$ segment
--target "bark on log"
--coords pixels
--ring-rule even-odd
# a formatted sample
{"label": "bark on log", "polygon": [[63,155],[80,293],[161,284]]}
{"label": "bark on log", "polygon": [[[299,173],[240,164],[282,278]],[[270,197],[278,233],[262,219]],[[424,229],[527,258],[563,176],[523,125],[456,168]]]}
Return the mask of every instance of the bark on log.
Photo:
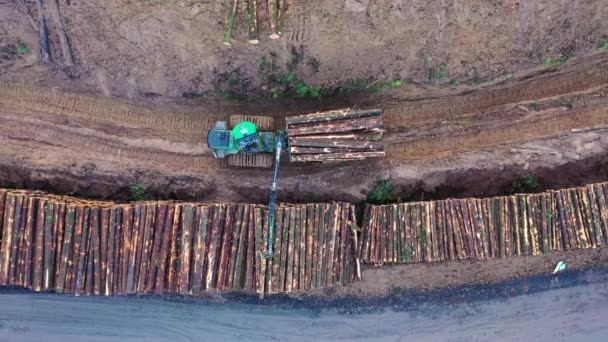
{"label": "bark on log", "polygon": [[163,226],[163,230],[161,246],[160,251],[159,261],[159,265],[156,277],[155,288],[154,290],[155,294],[162,294],[164,291],[167,277],[166,276],[168,267],[170,269],[169,261],[169,257],[171,241],[172,237],[173,223],[176,209],[176,205],[170,205],[167,210]]}
{"label": "bark on log", "polygon": [[81,295],[84,291],[86,268],[87,264],[86,263],[89,246],[88,244],[89,240],[89,219],[90,209],[85,207],[84,211],[82,229],[80,248],[80,254],[78,260],[78,265],[76,277],[75,291],[75,295]]}
{"label": "bark on log", "polygon": [[218,205],[214,207],[214,212],[211,229],[211,238],[209,246],[209,250],[207,256],[207,264],[208,266],[205,279],[205,287],[207,290],[211,289],[215,289],[217,274],[217,260],[220,236],[223,225],[223,217],[225,214],[225,207],[222,205]]}
{"label": "bark on log", "polygon": [[44,237],[44,248],[43,285],[42,289],[47,290],[51,288],[52,282],[52,273],[53,267],[52,250],[53,246],[52,242],[53,230],[53,224],[55,219],[54,214],[55,203],[48,203],[45,207]]}
{"label": "bark on log", "polygon": [[247,242],[246,270],[245,273],[245,290],[249,292],[255,292],[255,264],[256,258],[255,229],[255,208],[251,205],[249,216]]}
{"label": "bark on log", "polygon": [[381,117],[369,117],[371,118],[349,119],[326,123],[319,123],[318,125],[296,128],[288,128],[287,131],[289,136],[313,135],[317,134],[334,133],[347,132],[359,130],[363,130],[380,131],[383,126]]}
{"label": "bark on log", "polygon": [[168,211],[168,207],[165,203],[158,206],[157,215],[155,220],[152,252],[150,260],[150,266],[147,277],[146,284],[146,292],[153,292],[155,286],[157,273],[163,260],[161,260],[161,248],[163,237],[165,225],[166,217]]}
{"label": "bark on log", "polygon": [[8,285],[10,261],[10,254],[12,241],[14,221],[16,195],[11,194],[7,194],[3,227],[3,232],[0,251],[0,285],[4,286]]}
{"label": "bark on log", "polygon": [[238,250],[243,219],[244,209],[245,205],[239,204],[236,209],[235,213],[234,226],[232,233],[230,253],[227,275],[226,287],[230,289],[234,289],[234,277],[236,269],[236,262]]}
{"label": "bark on log", "polygon": [[20,242],[20,239],[22,235],[22,218],[24,215],[23,209],[27,202],[23,195],[20,195],[16,197],[15,208],[11,240],[11,245],[9,257],[9,268],[7,284],[10,285],[17,285],[16,279],[16,275],[18,266],[18,254]]}
{"label": "bark on log", "polygon": [[330,111],[287,117],[286,120],[287,126],[296,128],[300,125],[304,124],[329,122],[339,120],[357,119],[371,117],[381,117],[382,113],[380,109],[356,110],[348,109],[340,109],[338,110]]}
{"label": "bark on log", "polygon": [[228,45],[232,45],[232,34],[236,15],[238,7],[238,0],[233,0],[226,22],[224,35],[223,40],[223,44]]}
{"label": "bark on log", "polygon": [[196,294],[200,293],[203,288],[204,260],[205,261],[207,238],[209,218],[210,216],[210,208],[205,206],[205,207],[200,208],[200,212],[199,221],[196,223],[198,227],[194,239],[195,242],[193,250],[195,254],[194,257],[193,271],[192,288],[192,293]]}
{"label": "bark on log", "polygon": [[65,27],[63,19],[57,0],[48,0],[47,4],[55,23],[62,53],[65,66],[74,66],[74,59],[67,35],[65,31]]}
{"label": "bark on log", "polygon": [[40,39],[41,56],[44,63],[50,63],[50,55],[49,46],[48,33],[45,16],[44,15],[44,11],[43,0],[36,0],[37,11],[38,15],[38,23]]}
{"label": "bark on log", "polygon": [[309,155],[291,155],[291,161],[296,162],[326,161],[336,161],[354,159],[364,159],[374,157],[381,157],[385,156],[385,152],[381,151],[377,151],[373,152],[358,152],[336,153],[319,154]]}
{"label": "bark on log", "polygon": [[239,239],[239,244],[237,252],[237,257],[235,262],[234,281],[233,288],[237,290],[241,289],[245,286],[244,281],[246,278],[245,272],[246,272],[248,244],[249,231],[250,211],[251,205],[245,205],[243,212],[243,218],[241,224]]}
{"label": "bark on log", "polygon": [[[24,271],[25,273],[24,286],[27,288],[32,288],[33,280],[33,270],[32,266],[34,253],[35,243],[35,226],[36,214],[38,206],[39,199],[35,198],[30,198],[28,209],[28,218],[26,226],[26,234],[25,238],[26,242],[26,247],[24,263],[25,263]],[[2,219],[2,215],[0,215],[0,222]],[[0,200],[2,200],[1,195],[0,196]]]}
{"label": "bark on log", "polygon": [[249,38],[248,42],[251,44],[259,44],[258,27],[258,11],[257,0],[248,0],[248,18],[249,34]]}
{"label": "bark on log", "polygon": [[153,231],[155,224],[154,220],[156,215],[156,205],[147,205],[143,233],[141,257],[137,281],[137,286],[136,290],[139,294],[145,292],[146,283],[146,279],[148,275],[150,266],[150,260],[152,252],[154,231]]}
{"label": "bark on log", "polygon": [[[76,283],[78,270],[81,251],[82,235],[83,228],[85,216],[85,209],[81,206],[76,206],[75,210],[74,235],[73,241],[74,245],[72,253],[71,261],[69,265],[66,277],[66,286],[68,292],[74,293],[76,289]],[[37,271],[36,270],[36,266],[34,266],[34,280],[33,284],[35,289]],[[39,206],[40,209],[40,203]]]}
{"label": "bark on log", "polygon": [[270,31],[271,33],[269,37],[274,40],[279,38],[280,36],[277,31],[277,27],[279,8],[279,0],[270,0],[268,6],[269,13],[268,18],[269,16],[269,21]]}
{"label": "bark on log", "polygon": [[178,288],[180,294],[188,294],[190,291],[190,267],[191,253],[192,231],[194,216],[194,210],[193,206],[188,204],[183,207],[182,216],[180,244],[179,279],[180,279]]}
{"label": "bark on log", "polygon": [[233,231],[235,211],[236,211],[236,206],[232,204],[227,206],[226,217],[221,238],[220,245],[221,250],[220,251],[218,261],[219,266],[218,269],[218,277],[216,287],[218,290],[222,290],[226,287],[228,272],[228,264],[231,251],[230,247]]}

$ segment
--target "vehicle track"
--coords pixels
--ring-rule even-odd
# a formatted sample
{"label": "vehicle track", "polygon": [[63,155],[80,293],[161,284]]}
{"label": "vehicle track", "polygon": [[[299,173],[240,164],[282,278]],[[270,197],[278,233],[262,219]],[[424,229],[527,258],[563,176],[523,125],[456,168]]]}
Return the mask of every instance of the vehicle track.
{"label": "vehicle track", "polygon": [[551,68],[527,75],[511,81],[506,84],[465,94],[426,100],[405,101],[395,104],[388,104],[383,107],[385,123],[389,129],[410,128],[455,117],[459,115],[475,112],[502,105],[556,96],[592,88],[608,83],[608,53],[600,53],[575,61],[561,70],[557,67]]}
{"label": "vehicle track", "polygon": [[501,145],[545,138],[577,128],[608,126],[608,106],[589,110],[567,111],[551,116],[535,116],[521,121],[492,128],[464,134],[439,137],[431,137],[422,140],[393,143],[387,146],[388,161],[392,164],[397,164],[409,160],[423,159],[428,157],[439,158]]}
{"label": "vehicle track", "polygon": [[42,112],[57,115],[61,115],[89,120],[93,123],[102,123],[134,128],[154,129],[160,131],[195,133],[205,132],[213,126],[215,121],[228,119],[226,115],[210,113],[205,111],[197,111],[174,107],[156,108],[132,104],[119,100],[106,99],[80,95],[62,93],[57,90],[40,89],[22,84],[10,83],[0,83],[0,104],[5,105],[11,104],[20,106],[25,114],[30,111]]}
{"label": "vehicle track", "polygon": [[[229,115],[183,106],[163,106],[139,105],[128,101],[72,94],[15,83],[0,83],[0,136],[5,142],[0,148],[0,153],[20,159],[45,150],[55,154],[51,161],[62,167],[69,160],[86,160],[93,163],[110,162],[116,170],[126,165],[172,174],[176,172],[198,175],[202,172],[214,177],[214,171],[224,169],[226,165],[213,159],[204,145],[206,133],[218,120],[227,120]],[[356,164],[358,174],[427,158],[435,159],[506,144],[554,136],[574,128],[608,125],[608,106],[603,104],[566,111],[559,110],[508,117],[500,116],[501,106],[593,89],[608,84],[608,53],[598,53],[546,70],[529,73],[502,84],[463,94],[431,99],[390,102],[384,106],[385,120],[387,128],[387,156],[385,160]],[[285,164],[286,174],[319,175],[332,169],[326,165],[293,165]],[[456,128],[442,131],[437,127],[446,120],[456,123]],[[267,170],[257,171],[246,170],[249,176],[267,174]],[[490,115],[480,112],[489,108],[498,108]],[[280,122],[283,114],[270,114]],[[241,170],[234,170],[234,174],[242,174]]]}
{"label": "vehicle track", "polygon": [[145,165],[150,168],[160,165],[179,171],[199,172],[219,169],[225,167],[225,163],[220,162],[208,154],[205,148],[201,145],[197,153],[182,153],[175,151],[169,151],[156,147],[148,148],[142,145],[127,144],[120,140],[89,134],[82,134],[66,127],[39,122],[28,121],[4,114],[1,136],[8,140],[29,141],[35,144],[62,149],[64,158],[77,156],[82,161],[114,161],[122,164],[126,163],[141,167]]}

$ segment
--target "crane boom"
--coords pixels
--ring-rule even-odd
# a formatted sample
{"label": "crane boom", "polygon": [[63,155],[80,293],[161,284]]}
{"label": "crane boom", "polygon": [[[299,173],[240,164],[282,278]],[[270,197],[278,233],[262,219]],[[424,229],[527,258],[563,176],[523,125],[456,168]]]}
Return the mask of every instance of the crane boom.
{"label": "crane boom", "polygon": [[276,206],[278,186],[278,182],[280,161],[281,153],[285,139],[285,131],[278,131],[275,142],[275,159],[274,166],[273,181],[271,187],[269,203],[269,221],[268,250],[265,256],[269,258],[273,256],[274,231],[275,223]]}

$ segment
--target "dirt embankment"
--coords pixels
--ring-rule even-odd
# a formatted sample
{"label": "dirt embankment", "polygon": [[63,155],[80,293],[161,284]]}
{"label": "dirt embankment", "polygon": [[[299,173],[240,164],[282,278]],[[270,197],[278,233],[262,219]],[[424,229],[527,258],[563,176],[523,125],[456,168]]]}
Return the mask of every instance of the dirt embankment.
{"label": "dirt embankment", "polygon": [[[455,196],[482,196],[508,192],[514,177],[530,172],[538,173],[541,188],[572,186],[606,178],[608,117],[607,74],[608,53],[599,53],[540,71],[523,72],[497,85],[443,97],[381,104],[385,112],[388,158],[361,163],[333,165],[284,163],[282,167],[280,200],[298,202],[328,200],[360,201],[378,179],[391,178],[396,187],[395,196],[403,200]],[[47,90],[27,85],[5,83],[0,86],[2,156],[2,186],[36,187],[62,193],[108,198],[127,199],[125,189],[138,182],[152,189],[150,195],[187,199],[266,202],[271,175],[270,170],[232,169],[214,159],[205,144],[205,133],[218,120],[227,118],[234,108],[219,112],[210,112],[204,108],[179,105],[154,106]],[[279,124],[286,115],[281,112],[272,112]]]}
{"label": "dirt embankment", "polygon": [[63,88],[104,95],[162,101],[159,97],[212,97],[218,89],[228,87],[243,95],[268,94],[266,75],[258,70],[259,58],[276,56],[277,68],[286,69],[296,48],[302,60],[295,70],[297,78],[310,86],[319,85],[328,88],[347,85],[349,80],[412,80],[405,92],[411,96],[438,93],[429,82],[451,84],[486,81],[518,72],[531,66],[577,56],[596,48],[606,40],[608,9],[604,0],[558,2],[549,0],[529,1],[518,0],[461,2],[380,0],[289,1],[283,37],[275,41],[269,40],[265,6],[260,11],[261,45],[247,45],[246,1],[241,1],[236,22],[235,43],[231,48],[221,44],[230,1],[174,0],[59,1],[65,27],[76,61],[76,67],[63,66],[55,21],[48,17],[52,62],[49,66],[37,64],[38,36],[35,30],[37,15],[34,1],[0,1],[0,46],[26,43],[30,52],[0,63],[2,80],[26,80],[42,85],[58,85]]}

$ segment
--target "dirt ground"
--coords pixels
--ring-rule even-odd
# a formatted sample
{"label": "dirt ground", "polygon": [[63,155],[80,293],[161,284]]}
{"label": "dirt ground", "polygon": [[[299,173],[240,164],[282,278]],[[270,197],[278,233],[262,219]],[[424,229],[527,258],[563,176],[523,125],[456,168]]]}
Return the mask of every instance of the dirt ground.
{"label": "dirt ground", "polygon": [[[263,13],[260,45],[247,44],[245,8],[240,8],[232,47],[221,44],[229,1],[58,0],[76,63],[66,67],[61,53],[55,18],[48,18],[52,63],[41,63],[34,0],[0,0],[0,187],[36,188],[58,193],[102,199],[129,200],[129,187],[138,183],[147,189],[147,198],[266,203],[272,175],[270,170],[234,169],[212,157],[206,145],[206,133],[217,120],[226,120],[230,114],[242,113],[274,116],[277,128],[282,128],[286,115],[349,106],[382,108],[384,114],[387,158],[357,163],[329,164],[291,164],[286,161],[281,165],[280,202],[363,201],[378,180],[391,179],[396,200],[415,200],[511,193],[514,179],[532,172],[538,176],[538,190],[574,186],[608,179],[608,20],[608,0],[539,1],[481,1],[467,2],[400,0],[289,1],[284,34],[276,41],[269,40]],[[370,279],[383,278],[381,289],[364,282],[354,286],[351,291],[381,292],[395,285],[422,288],[499,280],[501,273],[516,278],[523,269],[543,273],[561,254],[547,257],[515,259],[510,267],[506,261],[392,267],[366,270]],[[294,82],[273,98],[274,77],[289,74],[308,89],[323,89],[322,96],[294,96]],[[572,252],[573,265],[605,261],[605,250]]]}
{"label": "dirt ground", "polygon": [[[600,46],[608,37],[608,2],[604,0],[553,1],[549,0],[525,1],[516,0],[467,2],[404,0],[287,1],[284,35],[276,41],[268,39],[266,2],[261,1],[260,16],[261,44],[253,45],[247,43],[246,1],[240,1],[234,34],[235,42],[231,47],[221,44],[230,1],[182,0],[126,0],[102,1],[59,0],[59,4],[76,62],[75,68],[63,65],[55,21],[48,18],[53,65],[38,65],[35,53],[9,63],[1,62],[3,80],[22,80],[41,85],[58,85],[65,89],[104,95],[153,100],[160,98],[180,98],[187,94],[209,99],[222,81],[222,75],[238,70],[240,77],[238,89],[251,94],[264,94],[264,76],[258,72],[257,62],[260,57],[276,54],[278,66],[284,69],[291,59],[294,47],[305,58],[297,67],[297,77],[310,85],[336,86],[346,84],[348,80],[367,79],[380,80],[403,79],[413,83],[404,91],[411,95],[433,93],[426,84],[431,69],[445,83],[485,82],[541,64],[548,58],[555,60],[582,55]],[[29,17],[38,18],[34,0],[0,0],[0,45],[22,40],[34,52],[39,48],[35,24]],[[318,60],[318,69],[306,63],[308,57]]]}
{"label": "dirt ground", "polygon": [[[387,129],[387,158],[360,163],[328,164],[282,164],[279,200],[293,202],[334,200],[361,201],[378,180],[390,178],[395,186],[395,197],[403,200],[457,196],[480,196],[507,193],[517,175],[535,171],[539,176],[539,189],[578,185],[607,178],[608,150],[608,53],[604,52],[576,59],[541,72],[535,69],[515,75],[510,80],[475,90],[436,98],[382,103]],[[0,165],[2,186],[35,187],[56,192],[82,196],[127,200],[129,185],[141,184],[149,189],[149,196],[212,201],[241,201],[266,202],[271,170],[231,169],[214,159],[205,144],[205,133],[219,119],[226,119],[231,111],[210,112],[203,108],[174,104],[154,105],[46,90],[33,86],[7,82],[0,85],[1,114],[3,121],[0,137],[4,141]],[[275,112],[279,127],[285,113]]]}

